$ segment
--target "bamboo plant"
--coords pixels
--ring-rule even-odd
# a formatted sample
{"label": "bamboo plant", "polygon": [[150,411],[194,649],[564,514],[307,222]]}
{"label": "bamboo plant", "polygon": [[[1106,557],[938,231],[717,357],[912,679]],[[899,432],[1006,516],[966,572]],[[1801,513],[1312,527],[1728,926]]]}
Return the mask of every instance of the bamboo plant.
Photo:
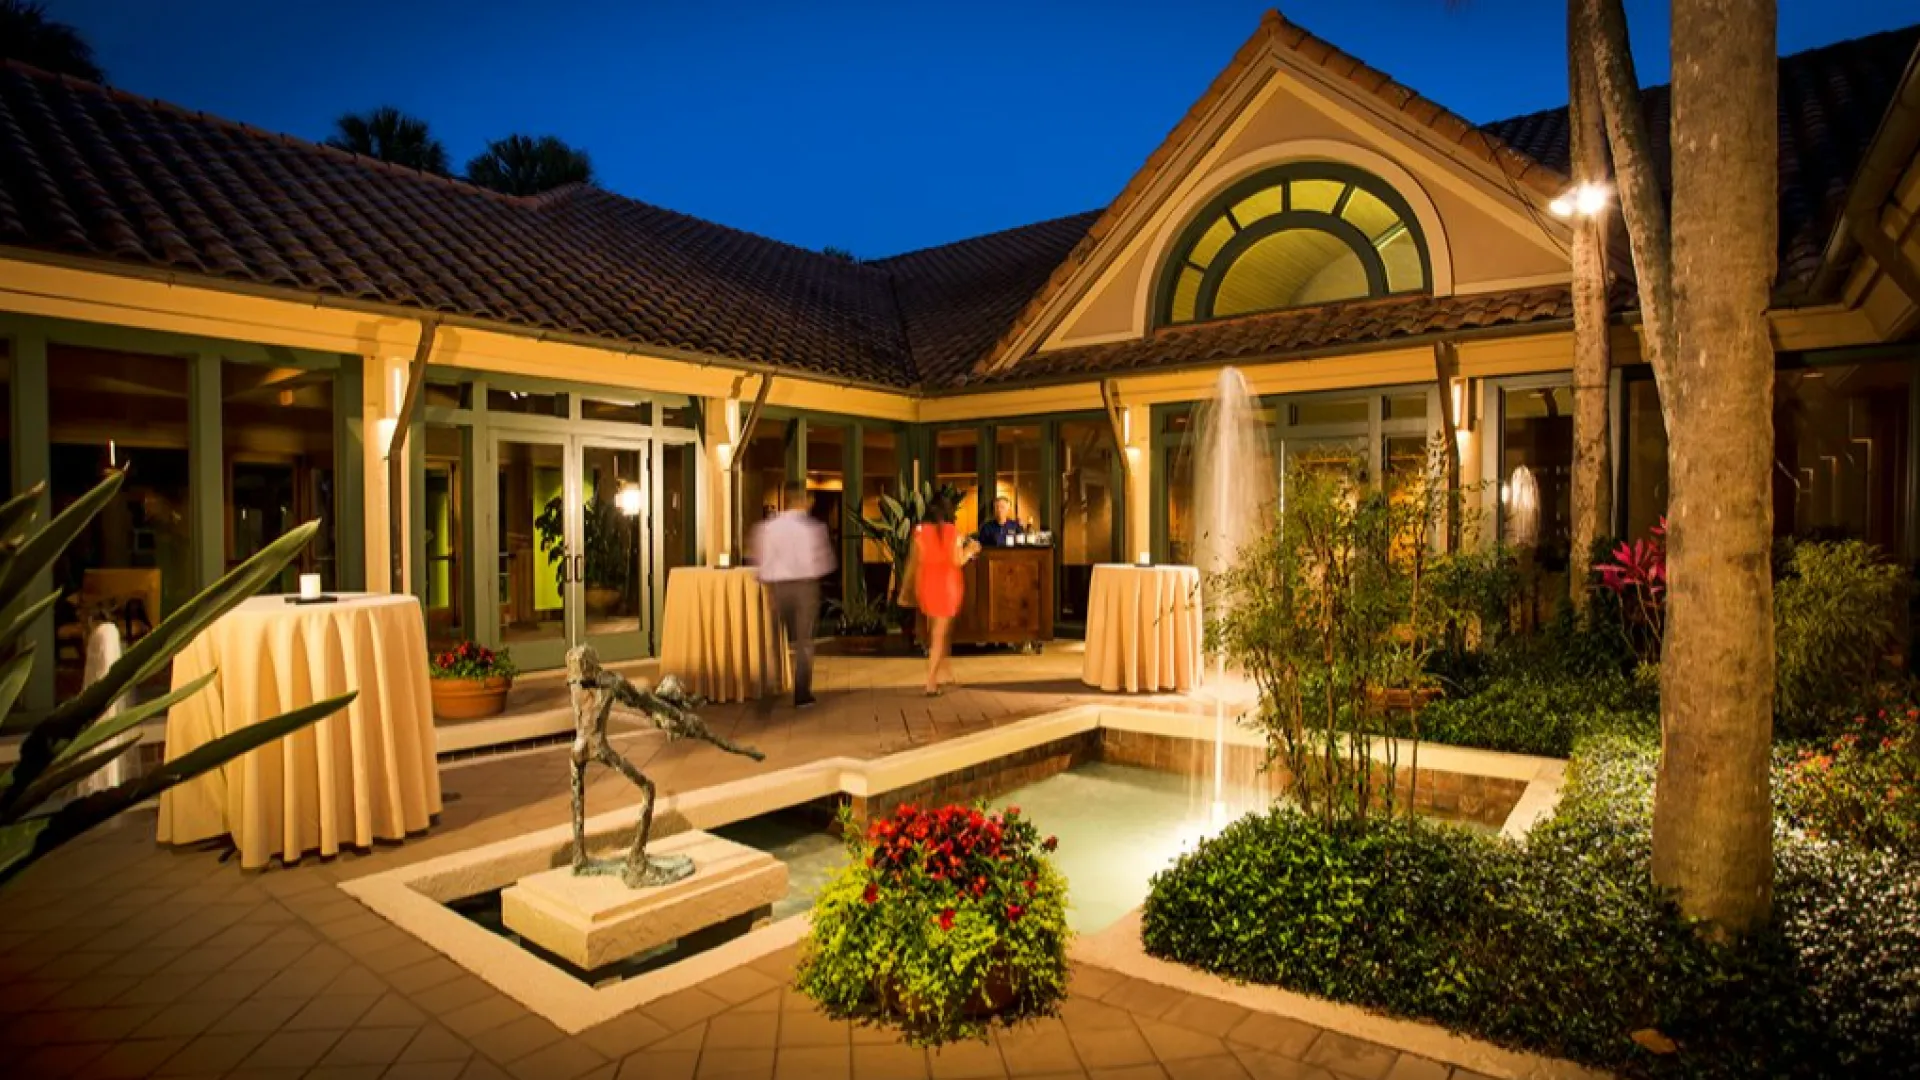
{"label": "bamboo plant", "polygon": [[30,725],[17,723],[12,715],[37,658],[27,630],[51,611],[60,594],[32,597],[35,580],[118,493],[124,475],[116,472],[42,527],[33,530],[44,482],[0,505],[0,658],[0,733],[25,732],[17,762],[0,772],[0,886],[33,862],[117,814],[339,710],[355,697],[351,692],[258,722],[209,742],[133,780],[60,803],[60,794],[118,758],[140,739],[140,725],[203,689],[217,675],[216,671],[110,716],[109,707],[125,693],[161,671],[191,640],[229,610],[270,583],[317,532],[317,521],[295,528],[186,603],[128,649],[104,676]]}

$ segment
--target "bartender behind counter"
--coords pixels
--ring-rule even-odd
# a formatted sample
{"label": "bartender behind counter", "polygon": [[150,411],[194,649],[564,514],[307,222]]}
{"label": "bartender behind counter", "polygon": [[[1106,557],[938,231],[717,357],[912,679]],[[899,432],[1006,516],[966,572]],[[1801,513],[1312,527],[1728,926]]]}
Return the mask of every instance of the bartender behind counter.
{"label": "bartender behind counter", "polygon": [[1010,547],[1016,544],[1015,537],[1023,535],[1026,530],[1016,521],[1012,520],[1011,502],[1006,496],[995,498],[993,505],[993,519],[982,526],[977,533],[977,538],[983,547]]}

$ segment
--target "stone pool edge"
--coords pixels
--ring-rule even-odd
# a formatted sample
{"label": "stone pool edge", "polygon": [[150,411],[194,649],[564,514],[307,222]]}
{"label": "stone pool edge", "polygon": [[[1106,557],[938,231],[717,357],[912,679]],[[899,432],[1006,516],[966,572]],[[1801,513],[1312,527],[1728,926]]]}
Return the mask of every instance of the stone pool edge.
{"label": "stone pool edge", "polygon": [[[558,821],[554,826],[342,882],[339,888],[391,923],[571,1035],[578,1033],[651,1002],[777,952],[803,939],[809,923],[805,914],[775,922],[711,950],[606,988],[591,988],[446,907],[447,901],[504,886],[527,874],[561,865],[570,839],[569,825]],[[690,829],[709,829],[828,796],[865,798],[1100,728],[1188,739],[1212,737],[1213,717],[1199,713],[1090,703],[876,759],[827,758],[715,786],[662,796],[656,808],[655,835],[663,837]],[[1420,753],[1423,768],[1526,781],[1527,786],[1502,830],[1519,836],[1557,803],[1564,761],[1422,743]],[[586,824],[591,846],[617,847],[635,825],[633,807],[593,815]],[[1259,733],[1230,724],[1226,741],[1243,747],[1263,744]],[[1387,748],[1376,745],[1375,757],[1387,761]]]}

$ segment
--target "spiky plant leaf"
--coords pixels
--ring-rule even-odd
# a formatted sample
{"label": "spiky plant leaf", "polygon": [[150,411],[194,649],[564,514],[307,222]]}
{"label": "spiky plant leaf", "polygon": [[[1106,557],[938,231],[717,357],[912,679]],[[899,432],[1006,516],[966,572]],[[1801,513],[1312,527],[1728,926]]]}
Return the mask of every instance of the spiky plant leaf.
{"label": "spiky plant leaf", "polygon": [[45,493],[46,483],[43,481],[35,484],[24,492],[0,503],[0,538],[11,538],[29,521],[36,515],[39,501]]}
{"label": "spiky plant leaf", "polygon": [[[21,611],[16,617],[0,629],[0,653],[5,653],[37,619],[51,609],[61,596],[56,592],[50,594]],[[4,710],[0,710],[0,719],[6,715]]]}
{"label": "spiky plant leaf", "polygon": [[275,578],[309,541],[320,525],[316,521],[292,529],[178,609],[133,646],[98,680],[58,708],[33,729],[22,746],[20,760],[8,787],[0,792],[0,813],[13,808],[23,784],[31,783],[67,743],[76,738],[124,692],[156,673],[206,627]]}
{"label": "spiky plant leaf", "polygon": [[87,752],[93,747],[158,715],[202,689],[216,677],[217,671],[208,673],[167,693],[125,709],[111,717],[94,723],[56,754],[55,764],[73,759]]}
{"label": "spiky plant leaf", "polygon": [[8,715],[23,689],[30,675],[34,656],[30,642],[27,647],[22,648],[0,668],[0,718]]}
{"label": "spiky plant leaf", "polygon": [[203,745],[136,780],[74,800],[53,813],[0,826],[0,886],[49,851],[123,811],[266,744],[309,725],[349,704],[357,694],[351,692],[248,726]]}
{"label": "spiky plant leaf", "polygon": [[[89,751],[70,758],[62,758],[43,771],[25,790],[18,804],[24,807],[39,807],[67,788],[87,778],[113,761],[139,741],[140,732],[123,730],[114,737],[95,744]],[[11,823],[23,815],[0,813],[0,822]]]}

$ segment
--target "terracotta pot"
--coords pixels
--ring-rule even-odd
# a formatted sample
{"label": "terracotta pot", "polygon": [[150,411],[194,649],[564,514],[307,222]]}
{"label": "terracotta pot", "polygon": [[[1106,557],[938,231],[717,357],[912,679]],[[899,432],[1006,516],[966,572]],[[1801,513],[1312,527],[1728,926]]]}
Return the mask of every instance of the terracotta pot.
{"label": "terracotta pot", "polygon": [[[960,1009],[961,1014],[970,1019],[983,1019],[998,1015],[1012,1002],[1013,991],[1010,967],[1003,962],[988,970],[983,986]],[[907,1011],[908,1001],[890,984],[882,991],[887,1004],[899,1012]]]}
{"label": "terracotta pot", "polygon": [[512,685],[512,677],[499,676],[487,678],[437,678],[431,680],[431,699],[434,713],[439,719],[461,721],[497,716],[505,711],[507,695]]}
{"label": "terracotta pot", "polygon": [[602,586],[589,586],[585,591],[585,601],[588,612],[597,617],[608,615],[616,610],[622,599],[622,589]]}

